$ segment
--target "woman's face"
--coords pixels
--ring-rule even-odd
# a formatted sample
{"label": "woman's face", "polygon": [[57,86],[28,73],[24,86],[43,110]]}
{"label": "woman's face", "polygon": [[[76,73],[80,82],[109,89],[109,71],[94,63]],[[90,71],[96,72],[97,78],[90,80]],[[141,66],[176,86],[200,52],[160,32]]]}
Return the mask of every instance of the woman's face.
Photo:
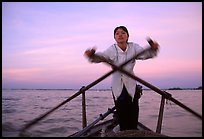
{"label": "woman's face", "polygon": [[118,28],[114,36],[114,37],[117,43],[124,43],[125,42],[126,43],[128,39],[128,35],[123,29],[119,28],[119,30]]}

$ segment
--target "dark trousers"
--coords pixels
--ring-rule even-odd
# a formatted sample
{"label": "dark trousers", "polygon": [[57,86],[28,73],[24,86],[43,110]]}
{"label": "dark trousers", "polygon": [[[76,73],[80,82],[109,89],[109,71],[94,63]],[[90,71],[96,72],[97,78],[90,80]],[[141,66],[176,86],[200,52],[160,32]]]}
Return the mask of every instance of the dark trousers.
{"label": "dark trousers", "polygon": [[116,112],[117,114],[120,127],[120,131],[124,130],[137,129],[138,119],[139,112],[139,108],[138,99],[135,99],[135,96],[132,102],[132,97],[128,94],[127,90],[124,86],[121,94],[115,102],[116,108]]}

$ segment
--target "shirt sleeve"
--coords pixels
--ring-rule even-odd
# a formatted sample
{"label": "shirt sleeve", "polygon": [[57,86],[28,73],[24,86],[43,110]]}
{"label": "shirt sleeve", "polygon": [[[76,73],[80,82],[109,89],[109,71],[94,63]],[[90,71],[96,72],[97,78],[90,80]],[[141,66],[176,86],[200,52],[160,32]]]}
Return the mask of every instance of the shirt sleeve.
{"label": "shirt sleeve", "polygon": [[[103,58],[104,58],[109,61],[114,61],[115,57],[114,47],[112,44],[109,48],[102,52],[96,52],[95,54]],[[89,57],[89,61],[95,63],[99,63],[104,61],[98,57],[94,56],[90,58]]]}
{"label": "shirt sleeve", "polygon": [[[147,50],[142,54],[137,57],[137,59],[143,60],[155,57],[157,56],[158,50],[149,49]],[[145,50],[144,49],[144,48],[139,45],[135,43],[133,43],[133,45],[135,49],[135,53],[136,55]]]}

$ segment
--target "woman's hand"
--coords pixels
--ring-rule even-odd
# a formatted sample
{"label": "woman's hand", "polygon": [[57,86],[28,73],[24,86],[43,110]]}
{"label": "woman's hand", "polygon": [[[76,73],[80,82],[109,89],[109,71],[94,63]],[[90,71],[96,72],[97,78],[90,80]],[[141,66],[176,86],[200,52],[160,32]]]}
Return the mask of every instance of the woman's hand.
{"label": "woman's hand", "polygon": [[92,57],[95,53],[95,48],[91,48],[93,49],[87,49],[84,53],[84,55],[88,57]]}
{"label": "woman's hand", "polygon": [[151,44],[151,48],[154,50],[158,50],[159,48],[159,44],[155,41]]}
{"label": "woman's hand", "polygon": [[147,40],[153,50],[158,50],[159,46],[159,44],[155,41],[154,41],[150,38],[148,36]]}

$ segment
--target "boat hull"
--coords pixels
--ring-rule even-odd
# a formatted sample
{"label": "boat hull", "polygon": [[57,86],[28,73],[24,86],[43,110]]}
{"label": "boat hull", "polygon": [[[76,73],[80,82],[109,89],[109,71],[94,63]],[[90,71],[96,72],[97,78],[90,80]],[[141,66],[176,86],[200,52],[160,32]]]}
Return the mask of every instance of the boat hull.
{"label": "boat hull", "polygon": [[[139,121],[138,126],[138,130],[134,130],[114,131],[114,129],[118,124],[116,119],[112,119],[110,120],[109,120],[102,122],[98,124],[97,124],[91,128],[85,133],[82,135],[80,136],[83,137],[167,137],[167,136],[157,133],[153,131],[141,123]],[[74,135],[78,134],[76,133],[70,136],[71,137],[77,137]]]}

